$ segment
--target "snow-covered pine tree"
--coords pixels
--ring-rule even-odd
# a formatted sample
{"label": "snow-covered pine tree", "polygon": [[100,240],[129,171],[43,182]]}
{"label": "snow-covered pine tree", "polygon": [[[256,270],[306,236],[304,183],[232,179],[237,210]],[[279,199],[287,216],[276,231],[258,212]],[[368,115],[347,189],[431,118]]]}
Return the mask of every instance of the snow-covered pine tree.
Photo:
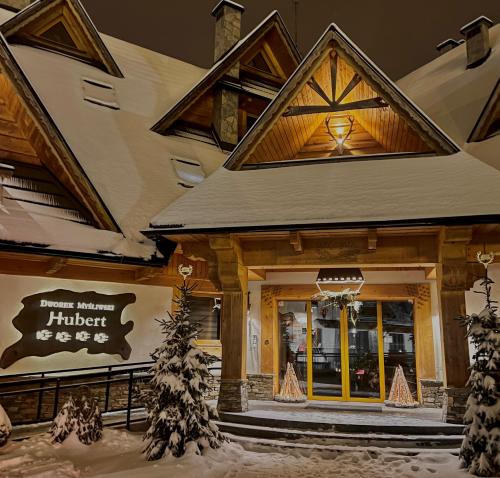
{"label": "snow-covered pine tree", "polygon": [[78,409],[77,422],[78,426],[76,431],[79,441],[85,445],[89,445],[98,441],[102,438],[103,425],[101,413],[97,401],[93,399],[89,399],[84,394],[78,401]]}
{"label": "snow-covered pine tree", "polygon": [[176,311],[173,315],[169,313],[167,319],[158,320],[165,338],[162,344],[151,355],[155,363],[152,368],[151,393],[148,405],[148,414],[149,428],[144,437],[145,444],[144,451],[148,460],[156,460],[169,453],[177,458],[185,454],[187,443],[194,443],[199,454],[207,447],[219,448],[226,439],[212,420],[218,418],[216,410],[205,402],[204,395],[210,388],[209,382],[210,374],[208,368],[211,358],[196,346],[197,327],[188,321],[190,313],[189,300],[194,286],[188,286],[185,279],[179,288],[179,297],[174,300]]}
{"label": "snow-covered pine tree", "polygon": [[493,281],[486,276],[481,282],[484,292],[477,292],[485,295],[486,301],[486,307],[481,313],[469,315],[460,318],[467,328],[467,334],[471,339],[476,349],[468,385],[470,392],[467,403],[467,409],[464,416],[465,434],[460,453],[461,464],[472,474],[480,476],[500,476],[500,322],[497,312],[496,302],[491,299],[491,288]]}
{"label": "snow-covered pine tree", "polygon": [[53,443],[63,443],[71,434],[75,434],[79,441],[85,445],[89,445],[98,441],[102,438],[102,431],[103,427],[102,422],[101,413],[97,403],[94,399],[88,399],[85,395],[75,401],[71,395],[67,400],[54,420],[50,430]]}
{"label": "snow-covered pine tree", "polygon": [[7,442],[11,434],[12,430],[12,426],[9,417],[0,403],[0,447],[4,446]]}
{"label": "snow-covered pine tree", "polygon": [[55,418],[49,431],[53,443],[62,443],[71,433],[75,429],[76,423],[76,417],[78,413],[78,409],[72,396],[70,395],[67,401],[63,405],[61,409]]}

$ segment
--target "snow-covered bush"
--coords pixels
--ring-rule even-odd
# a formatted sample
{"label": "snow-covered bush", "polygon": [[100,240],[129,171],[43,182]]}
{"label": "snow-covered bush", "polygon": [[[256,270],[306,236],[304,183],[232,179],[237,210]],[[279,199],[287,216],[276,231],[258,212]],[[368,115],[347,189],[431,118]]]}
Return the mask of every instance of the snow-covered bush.
{"label": "snow-covered bush", "polygon": [[9,417],[0,403],[0,447],[4,446],[7,442],[10,435],[12,431],[12,426]]}
{"label": "snow-covered bush", "polygon": [[464,421],[466,426],[465,434],[460,453],[461,464],[472,474],[480,476],[500,476],[500,319],[497,315],[496,307],[491,299],[491,285],[493,281],[486,277],[480,285],[485,288],[485,292],[479,292],[486,296],[486,308],[479,314],[474,314],[460,318],[467,327],[468,335],[476,348],[468,384],[470,391]]}
{"label": "snow-covered bush", "polygon": [[203,395],[209,388],[210,373],[207,367],[212,359],[196,346],[197,328],[188,321],[190,312],[189,300],[193,287],[188,286],[185,281],[179,289],[181,295],[175,300],[176,313],[158,321],[165,336],[164,342],[151,355],[155,363],[152,368],[151,393],[147,401],[149,428],[144,437],[145,444],[144,451],[148,460],[156,460],[169,453],[176,457],[183,456],[187,446],[196,448],[196,453],[201,453],[204,448],[219,448],[225,439],[212,420],[218,418],[216,410],[207,404]]}
{"label": "snow-covered bush", "polygon": [[83,396],[75,401],[71,395],[63,406],[54,420],[50,430],[52,441],[57,443],[61,443],[71,435],[75,435],[82,444],[89,445],[100,440],[102,436],[102,422],[101,413],[96,401]]}

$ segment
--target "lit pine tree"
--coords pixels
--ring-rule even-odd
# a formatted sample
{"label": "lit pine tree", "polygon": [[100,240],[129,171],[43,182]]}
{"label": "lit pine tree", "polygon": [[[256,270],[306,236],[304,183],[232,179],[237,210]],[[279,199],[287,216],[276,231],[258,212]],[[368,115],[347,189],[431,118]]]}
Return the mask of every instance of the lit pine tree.
{"label": "lit pine tree", "polygon": [[180,457],[185,453],[188,443],[194,443],[197,453],[201,453],[205,448],[219,448],[225,439],[212,420],[218,418],[216,410],[205,402],[204,395],[210,388],[209,382],[210,374],[208,368],[211,358],[196,346],[197,328],[188,321],[190,314],[189,300],[193,287],[188,286],[184,278],[183,286],[178,287],[180,297],[175,300],[176,310],[174,315],[169,313],[167,319],[158,320],[165,338],[162,344],[151,355],[155,363],[152,368],[151,391],[147,401],[149,428],[144,437],[145,444],[144,451],[148,460],[156,460],[169,453],[176,457]]}
{"label": "lit pine tree", "polygon": [[486,296],[486,308],[479,314],[474,314],[459,318],[468,329],[467,333],[476,348],[468,384],[470,392],[464,417],[465,429],[465,434],[460,453],[461,464],[472,474],[480,476],[500,476],[500,321],[497,313],[496,302],[491,299],[491,286],[494,282],[486,276],[480,284],[486,291],[480,293]]}

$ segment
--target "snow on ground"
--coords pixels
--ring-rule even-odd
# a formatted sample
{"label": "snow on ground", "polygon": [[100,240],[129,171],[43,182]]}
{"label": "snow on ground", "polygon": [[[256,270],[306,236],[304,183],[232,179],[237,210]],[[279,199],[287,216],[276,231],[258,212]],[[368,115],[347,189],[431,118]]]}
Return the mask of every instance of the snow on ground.
{"label": "snow on ground", "polygon": [[12,442],[0,450],[0,478],[36,477],[41,478],[83,478],[87,477],[126,478],[148,477],[157,478],[265,478],[273,477],[288,478],[310,478],[318,476],[341,478],[427,478],[457,478],[470,476],[458,468],[458,458],[446,452],[424,452],[416,456],[404,456],[393,451],[369,448],[361,448],[345,452],[284,449],[254,444],[227,443],[221,450],[210,450],[202,457],[189,452],[179,460],[171,457],[148,463],[141,454],[142,434],[106,429],[101,442],[87,447],[74,440],[67,440],[63,445],[51,445],[48,435],[39,435],[21,442]]}

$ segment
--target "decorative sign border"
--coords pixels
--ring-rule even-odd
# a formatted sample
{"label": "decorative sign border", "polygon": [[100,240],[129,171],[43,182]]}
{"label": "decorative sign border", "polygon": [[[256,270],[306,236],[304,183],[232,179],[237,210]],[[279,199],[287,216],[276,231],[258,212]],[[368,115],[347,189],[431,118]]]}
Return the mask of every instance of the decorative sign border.
{"label": "decorative sign border", "polygon": [[121,316],[126,306],[136,302],[136,295],[131,293],[110,295],[93,292],[77,292],[61,289],[39,293],[25,297],[22,301],[23,307],[17,316],[12,321],[14,326],[22,335],[21,339],[6,349],[0,358],[0,368],[7,368],[22,358],[30,356],[44,357],[60,352],[76,352],[86,348],[89,354],[119,354],[125,361],[130,357],[131,347],[124,337],[134,328],[133,320],[121,324]]}

